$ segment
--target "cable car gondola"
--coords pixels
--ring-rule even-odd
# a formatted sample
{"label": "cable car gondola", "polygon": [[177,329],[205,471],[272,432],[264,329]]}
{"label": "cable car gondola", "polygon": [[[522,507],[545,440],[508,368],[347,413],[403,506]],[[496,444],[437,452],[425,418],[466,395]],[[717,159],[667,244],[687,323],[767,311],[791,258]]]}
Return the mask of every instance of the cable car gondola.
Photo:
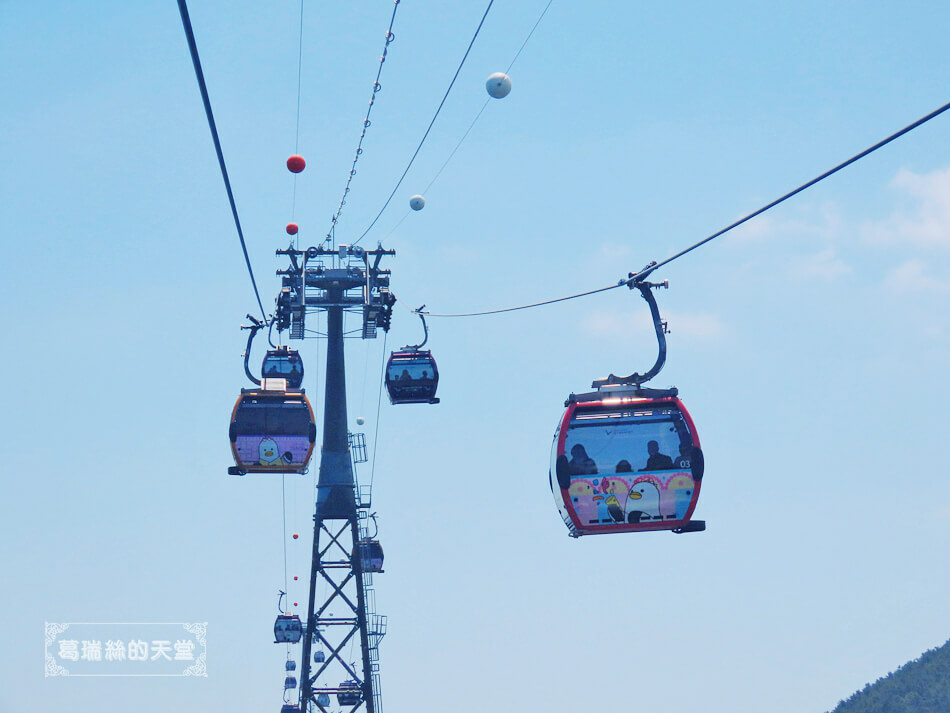
{"label": "cable car gondola", "polygon": [[261,369],[262,378],[267,379],[281,378],[286,379],[288,388],[295,390],[300,388],[303,382],[304,372],[303,362],[298,352],[286,346],[278,346],[277,348],[266,352]]}
{"label": "cable car gondola", "polygon": [[286,676],[285,679],[284,686],[285,690],[291,690],[296,689],[297,685],[297,679],[293,676]]}
{"label": "cable car gondola", "polygon": [[264,379],[264,389],[242,390],[232,412],[229,435],[236,466],[229,469],[229,473],[242,475],[246,473],[306,473],[316,437],[316,427],[312,408],[303,390],[296,391],[288,390],[283,379]]}
{"label": "cable car gondola", "polygon": [[248,315],[252,322],[251,327],[242,327],[250,330],[244,357],[244,370],[249,379],[261,388],[242,389],[231,414],[229,434],[235,466],[227,468],[230,475],[242,475],[249,473],[305,473],[312,453],[316,436],[316,427],[312,408],[303,389],[299,388],[303,377],[303,365],[298,352],[287,347],[281,347],[268,351],[262,364],[262,379],[257,379],[250,371],[248,361],[255,333],[268,325]]}
{"label": "cable car gondola", "polygon": [[295,704],[284,704],[281,708],[281,713],[301,713],[300,708]]}
{"label": "cable car gondola", "polygon": [[274,628],[275,643],[298,643],[302,637],[303,631],[302,623],[298,615],[281,614],[276,617]]}
{"label": "cable car gondola", "polygon": [[354,706],[359,704],[362,700],[362,691],[358,682],[354,680],[348,680],[343,682],[339,685],[339,689],[337,695],[339,705],[344,706]]}
{"label": "cable car gondola", "polygon": [[365,539],[359,542],[359,549],[362,565],[363,572],[382,573],[383,561],[384,559],[383,550],[379,541],[371,539]]}
{"label": "cable car gondola", "polygon": [[325,693],[320,693],[317,697],[317,701],[318,705],[325,707],[329,706],[331,703],[330,699],[329,694]]}
{"label": "cable car gondola", "polygon": [[[278,604],[278,609],[279,613],[274,624],[275,643],[291,643],[295,644],[299,642],[303,635],[303,625],[298,615],[285,613],[282,607],[283,600],[287,593],[279,589]],[[287,672],[294,669],[286,668]],[[288,661],[288,664],[293,662]]]}
{"label": "cable car gondola", "polygon": [[439,377],[437,365],[430,351],[422,349],[428,338],[428,330],[420,308],[416,312],[422,321],[425,334],[423,342],[417,345],[404,347],[400,350],[391,353],[386,367],[385,384],[392,404],[439,403],[439,399],[435,396],[438,386]]}
{"label": "cable car gondola", "polygon": [[696,428],[676,389],[646,389],[641,385],[657,374],[664,364],[666,351],[665,332],[651,289],[665,285],[641,282],[629,285],[638,288],[650,307],[659,344],[659,355],[652,369],[643,375],[635,373],[628,377],[611,377],[593,383],[596,391],[579,395],[571,394],[565,403],[566,410],[555,433],[549,478],[559,511],[572,536],[607,533],[670,530],[680,533],[705,530],[705,522],[691,520],[698,500],[704,468],[704,461]]}

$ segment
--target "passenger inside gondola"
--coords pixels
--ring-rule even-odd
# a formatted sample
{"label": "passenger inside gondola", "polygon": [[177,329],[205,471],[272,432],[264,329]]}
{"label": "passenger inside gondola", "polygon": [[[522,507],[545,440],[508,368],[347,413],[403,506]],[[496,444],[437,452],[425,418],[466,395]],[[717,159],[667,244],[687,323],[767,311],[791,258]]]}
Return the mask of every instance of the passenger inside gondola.
{"label": "passenger inside gondola", "polygon": [[595,461],[589,457],[584,446],[580,444],[575,444],[571,449],[571,458],[568,462],[568,470],[571,475],[589,475],[598,473],[597,467]]}
{"label": "passenger inside gondola", "polygon": [[633,472],[632,466],[627,460],[623,459],[617,463],[616,468],[616,473],[628,473]]}
{"label": "passenger inside gondola", "polygon": [[646,467],[642,470],[669,470],[675,467],[672,460],[669,456],[659,452],[659,443],[655,440],[650,440],[647,445],[647,448],[649,456],[647,460]]}

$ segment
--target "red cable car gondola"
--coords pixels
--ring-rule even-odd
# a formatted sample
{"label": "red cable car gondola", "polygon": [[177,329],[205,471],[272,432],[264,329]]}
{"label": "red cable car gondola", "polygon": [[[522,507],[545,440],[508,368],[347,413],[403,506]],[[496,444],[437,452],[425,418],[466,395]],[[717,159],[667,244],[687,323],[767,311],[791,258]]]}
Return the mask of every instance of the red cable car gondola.
{"label": "red cable car gondola", "polygon": [[674,389],[667,391],[641,389],[620,391],[605,390],[570,398],[555,436],[551,466],[558,491],[556,498],[561,515],[572,535],[659,530],[688,530],[697,527],[690,520],[699,497],[703,466],[702,453],[695,425]]}
{"label": "red cable car gondola", "polygon": [[691,520],[698,500],[704,468],[704,461],[696,426],[675,390],[645,389],[642,384],[657,374],[666,359],[665,329],[650,289],[662,285],[640,282],[630,285],[638,288],[650,306],[659,345],[659,355],[652,369],[643,376],[635,373],[628,377],[611,377],[593,383],[597,391],[580,395],[572,394],[565,403],[567,408],[555,433],[549,478],[559,511],[572,536],[607,533],[670,530],[680,533],[705,530],[705,522]]}

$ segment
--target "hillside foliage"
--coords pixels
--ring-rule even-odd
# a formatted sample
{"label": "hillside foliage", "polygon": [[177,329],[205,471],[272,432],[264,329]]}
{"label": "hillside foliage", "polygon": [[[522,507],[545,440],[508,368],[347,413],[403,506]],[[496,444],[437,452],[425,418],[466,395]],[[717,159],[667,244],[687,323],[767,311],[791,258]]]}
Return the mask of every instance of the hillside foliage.
{"label": "hillside foliage", "polygon": [[910,661],[872,684],[868,684],[846,700],[841,701],[830,713],[950,713],[950,640],[940,647],[929,650],[917,659]]}

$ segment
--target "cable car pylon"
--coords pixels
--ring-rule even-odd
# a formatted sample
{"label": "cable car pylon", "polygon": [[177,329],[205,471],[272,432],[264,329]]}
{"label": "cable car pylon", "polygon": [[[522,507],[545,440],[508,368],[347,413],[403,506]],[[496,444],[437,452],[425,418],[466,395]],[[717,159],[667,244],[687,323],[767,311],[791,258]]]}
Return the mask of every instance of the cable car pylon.
{"label": "cable car pylon", "polygon": [[[301,662],[299,710],[327,712],[333,695],[342,710],[355,711],[365,704],[368,713],[381,713],[376,646],[384,633],[385,618],[373,613],[371,581],[373,567],[366,568],[362,554],[361,519],[368,518],[369,503],[358,492],[351,449],[353,435],[348,432],[344,351],[344,312],[363,311],[363,338],[374,338],[377,325],[388,330],[392,304],[388,291],[388,271],[378,269],[381,256],[395,253],[384,249],[366,250],[342,245],[333,251],[321,246],[302,251],[292,249],[276,251],[291,258],[291,268],[282,272],[285,286],[278,301],[277,323],[291,330],[291,336],[304,334],[303,322],[308,309],[317,308],[327,311],[327,348],[323,435],[314,517],[314,530],[308,606]],[[344,653],[358,640],[360,650],[359,663],[348,660]],[[318,582],[326,583],[326,595],[318,599]]]}

